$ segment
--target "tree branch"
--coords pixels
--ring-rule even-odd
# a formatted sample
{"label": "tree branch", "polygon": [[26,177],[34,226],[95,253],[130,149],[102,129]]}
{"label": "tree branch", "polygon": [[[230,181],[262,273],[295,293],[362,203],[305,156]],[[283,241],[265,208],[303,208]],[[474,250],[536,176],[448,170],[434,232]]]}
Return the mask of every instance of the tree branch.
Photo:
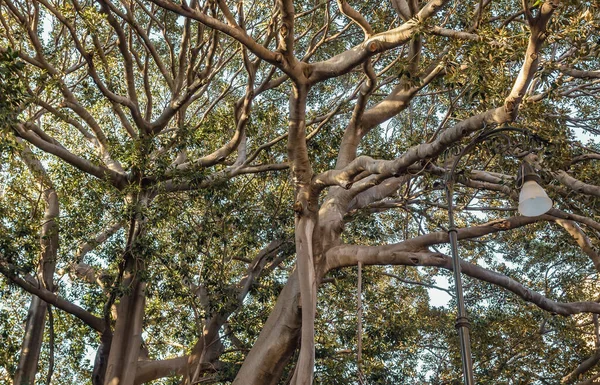
{"label": "tree branch", "polygon": [[310,66],[310,76],[308,76],[308,82],[313,84],[330,78],[339,76],[348,72],[353,68],[367,60],[371,56],[397,47],[409,41],[414,34],[418,31],[419,25],[429,18],[437,13],[449,0],[430,0],[418,13],[414,18],[408,21],[401,26],[391,30],[374,35],[362,44],[324,61],[316,63]]}
{"label": "tree branch", "polygon": [[61,298],[51,291],[36,286],[20,277],[15,274],[16,268],[4,261],[0,260],[0,273],[1,273],[12,282],[28,292],[39,297],[44,301],[78,318],[93,329],[101,333],[103,333],[105,329],[105,324],[103,319],[95,316],[82,308]]}
{"label": "tree branch", "polygon": [[561,219],[555,219],[555,222],[565,229],[574,239],[581,248],[584,253],[589,256],[595,266],[596,270],[600,272],[600,257],[594,248],[589,237],[585,233],[575,222]]}
{"label": "tree branch", "polygon": [[[414,251],[407,247],[401,247],[399,243],[392,247],[380,246],[361,246],[351,245],[339,246],[330,250],[327,256],[345,263],[334,268],[356,265],[359,261],[366,265],[395,265],[418,266],[430,266],[452,270],[452,259],[445,255],[428,251]],[[592,301],[562,303],[551,300],[538,293],[527,288],[512,278],[461,260],[461,271],[468,276],[496,285],[512,292],[527,302],[533,303],[540,308],[549,312],[565,316],[582,313],[591,313],[600,314],[600,304]]]}

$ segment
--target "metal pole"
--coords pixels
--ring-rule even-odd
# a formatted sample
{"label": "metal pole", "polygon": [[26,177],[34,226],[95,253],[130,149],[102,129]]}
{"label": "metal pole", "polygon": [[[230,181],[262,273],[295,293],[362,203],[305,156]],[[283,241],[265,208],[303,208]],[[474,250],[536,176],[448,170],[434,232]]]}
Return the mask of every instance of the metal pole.
{"label": "metal pole", "polygon": [[[523,134],[529,139],[529,143],[534,140],[540,142],[544,141],[535,135],[524,129],[510,126],[501,127],[488,131],[484,122],[484,127],[481,133],[465,146],[456,157],[448,174],[445,186],[448,208],[449,227],[448,232],[452,257],[453,273],[454,279],[458,313],[455,325],[460,339],[461,358],[462,360],[464,380],[465,385],[474,385],[473,367],[470,343],[470,322],[466,315],[462,286],[460,262],[458,254],[458,247],[457,230],[454,223],[453,202],[453,196],[455,172],[458,164],[462,157],[473,149],[478,144],[488,139],[501,136],[508,132],[517,132]],[[512,146],[509,138],[506,137],[508,147]]]}
{"label": "metal pole", "polygon": [[465,385],[474,385],[473,368],[470,341],[470,323],[466,315],[462,286],[460,262],[458,254],[458,247],[457,230],[454,223],[453,210],[453,189],[454,167],[446,184],[446,192],[448,207],[449,227],[448,232],[450,243],[452,258],[453,270],[458,314],[455,326],[458,331],[460,342],[460,346],[463,369],[464,381]]}

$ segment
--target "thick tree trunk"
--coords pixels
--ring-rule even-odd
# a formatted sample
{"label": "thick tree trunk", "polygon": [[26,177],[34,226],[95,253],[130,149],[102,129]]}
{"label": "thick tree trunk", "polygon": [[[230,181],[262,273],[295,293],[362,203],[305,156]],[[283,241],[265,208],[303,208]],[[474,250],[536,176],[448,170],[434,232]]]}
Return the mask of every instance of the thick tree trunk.
{"label": "thick tree trunk", "polygon": [[290,98],[290,111],[288,145],[288,158],[290,163],[292,176],[296,186],[296,199],[294,205],[296,216],[296,239],[297,269],[290,277],[262,331],[234,381],[235,385],[276,385],[284,371],[286,364],[297,347],[300,337],[302,344],[292,383],[296,385],[312,385],[314,361],[314,321],[315,317],[317,280],[313,242],[313,232],[318,221],[318,211],[317,197],[312,188],[312,171],[307,151],[306,142],[305,112],[308,87],[301,84],[294,84]]}
{"label": "thick tree trunk", "polygon": [[[14,385],[34,384],[42,345],[48,304],[36,296],[32,296],[32,300],[29,308],[19,362],[14,379]],[[41,226],[40,241],[42,250],[40,264],[38,270],[38,282],[48,290],[54,291],[53,276],[55,268],[58,243],[58,226],[55,220],[59,214],[59,207],[57,195],[53,188],[48,188],[43,193],[45,204],[45,211]],[[41,167],[34,159],[30,160],[33,165]]]}
{"label": "thick tree trunk", "polygon": [[123,258],[122,278],[119,283],[119,292],[123,293],[119,299],[116,310],[116,321],[107,360],[104,385],[134,385],[142,340],[142,330],[145,306],[146,283],[142,279],[147,264],[143,259],[143,244],[139,244],[140,239],[145,231],[145,224],[146,220],[143,216],[143,208],[148,205],[149,199],[142,192],[135,198],[130,198],[136,210],[132,219],[125,251]]}
{"label": "thick tree trunk", "polygon": [[283,373],[285,367],[298,345],[301,326],[301,321],[299,303],[300,290],[297,272],[293,272],[289,278],[277,301],[276,305],[266,322],[256,342],[248,354],[232,385],[276,385]]}
{"label": "thick tree trunk", "polygon": [[141,336],[145,302],[145,293],[146,283],[141,281],[132,274],[128,274],[125,278],[123,282],[125,288],[129,293],[121,297],[117,309],[117,319],[110,349],[105,380],[105,385],[133,385],[134,383],[142,339]]}
{"label": "thick tree trunk", "polygon": [[14,379],[14,385],[33,385],[35,382],[35,376],[37,372],[39,357],[43,340],[44,327],[48,304],[36,296],[32,296],[26,323],[25,334],[21,349],[21,353],[17,370]]}
{"label": "thick tree trunk", "polygon": [[101,338],[101,342],[96,354],[94,362],[94,366],[92,374],[92,385],[103,385],[105,380],[106,371],[108,359],[110,353],[110,349],[112,341],[112,332],[107,324],[106,329],[103,334],[102,332]]}
{"label": "thick tree trunk", "polygon": [[309,87],[303,84],[295,83],[290,96],[290,106],[289,129],[287,151],[292,175],[296,188],[296,196],[294,206],[296,217],[295,235],[297,266],[297,271],[301,295],[302,317],[301,346],[298,360],[292,383],[296,385],[312,385],[314,366],[314,325],[316,309],[316,284],[315,261],[313,242],[313,234],[318,218],[318,194],[312,185],[312,170],[308,154],[306,142],[306,103]]}
{"label": "thick tree trunk", "polygon": [[316,312],[317,288],[315,266],[312,243],[313,239],[312,235],[315,225],[314,217],[302,217],[297,220],[296,229],[296,238],[297,268],[300,284],[302,315],[301,347],[295,373],[292,380],[292,384],[297,385],[312,385],[313,379],[315,355],[314,340],[314,328]]}

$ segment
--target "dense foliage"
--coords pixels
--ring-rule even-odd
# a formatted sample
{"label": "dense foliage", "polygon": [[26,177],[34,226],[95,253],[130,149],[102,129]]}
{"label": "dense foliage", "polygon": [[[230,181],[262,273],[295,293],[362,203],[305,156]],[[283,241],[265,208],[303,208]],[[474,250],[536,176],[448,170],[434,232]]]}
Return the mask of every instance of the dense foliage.
{"label": "dense foliage", "polygon": [[[600,144],[595,135],[600,134],[600,8],[594,0],[511,1],[503,0],[276,1],[0,0],[0,341],[0,384],[263,384],[454,384],[463,381],[447,235],[448,207],[444,187],[458,150],[497,127],[516,126],[536,135],[534,143],[514,131],[478,145],[458,162],[454,192],[476,379],[478,384],[590,384],[600,376],[600,253]],[[532,219],[518,215],[515,177],[523,159],[533,164],[555,206],[549,213]]]}

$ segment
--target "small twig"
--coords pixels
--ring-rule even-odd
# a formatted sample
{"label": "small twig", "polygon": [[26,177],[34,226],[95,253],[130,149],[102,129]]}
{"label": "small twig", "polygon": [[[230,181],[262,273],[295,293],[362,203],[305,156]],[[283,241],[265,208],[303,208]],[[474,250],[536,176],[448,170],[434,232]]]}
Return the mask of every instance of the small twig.
{"label": "small twig", "polygon": [[409,284],[419,285],[421,286],[446,292],[447,293],[452,296],[454,296],[453,292],[451,290],[447,289],[434,285],[416,281],[406,279],[402,278],[397,275],[390,273],[385,272],[381,272],[381,274],[394,278],[401,282]]}

